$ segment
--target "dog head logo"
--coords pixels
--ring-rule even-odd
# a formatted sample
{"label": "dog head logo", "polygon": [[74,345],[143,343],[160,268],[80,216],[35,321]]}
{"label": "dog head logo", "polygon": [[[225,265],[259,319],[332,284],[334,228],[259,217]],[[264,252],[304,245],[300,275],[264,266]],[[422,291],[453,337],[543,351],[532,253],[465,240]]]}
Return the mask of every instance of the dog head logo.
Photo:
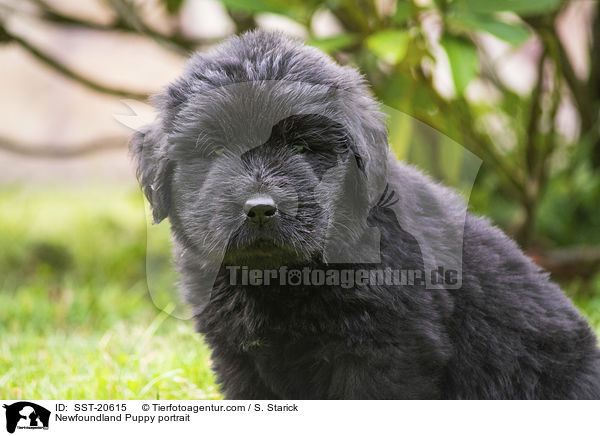
{"label": "dog head logo", "polygon": [[31,402],[21,401],[23,402],[17,402],[10,405],[2,405],[6,410],[6,428],[9,433],[14,433],[16,429],[48,429],[50,416],[51,412],[43,407]]}

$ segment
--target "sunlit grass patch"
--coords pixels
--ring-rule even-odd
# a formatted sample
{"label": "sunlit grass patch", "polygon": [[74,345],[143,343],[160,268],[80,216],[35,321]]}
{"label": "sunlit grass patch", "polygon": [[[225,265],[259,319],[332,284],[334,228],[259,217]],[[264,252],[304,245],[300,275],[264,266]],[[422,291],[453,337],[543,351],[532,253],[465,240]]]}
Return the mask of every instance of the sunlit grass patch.
{"label": "sunlit grass patch", "polygon": [[[45,189],[27,190],[14,188],[0,190],[0,382],[0,398],[11,399],[29,398],[64,399],[189,399],[220,398],[209,368],[209,352],[200,335],[194,333],[192,322],[171,317],[155,307],[148,293],[145,276],[146,223],[141,195],[136,189]],[[169,256],[168,238],[163,238],[165,259]]]}

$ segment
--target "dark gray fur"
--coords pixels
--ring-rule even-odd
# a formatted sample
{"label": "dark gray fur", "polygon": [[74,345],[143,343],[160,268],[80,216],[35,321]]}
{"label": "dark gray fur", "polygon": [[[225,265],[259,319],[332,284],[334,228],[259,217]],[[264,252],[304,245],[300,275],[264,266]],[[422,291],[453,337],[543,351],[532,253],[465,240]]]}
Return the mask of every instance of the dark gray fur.
{"label": "dark gray fur", "polygon": [[[156,122],[134,135],[131,148],[137,160],[139,178],[157,221],[170,218],[181,289],[193,307],[197,325],[212,349],[214,368],[227,399],[333,398],[564,399],[600,398],[600,353],[595,335],[567,297],[507,236],[484,219],[467,214],[461,198],[451,190],[436,184],[413,168],[396,161],[389,152],[385,123],[358,72],[338,65],[318,51],[277,34],[256,32],[232,38],[209,53],[194,55],[182,76],[155,100],[161,115]],[[224,265],[250,265],[254,267],[370,268],[366,260],[334,261],[326,245],[338,248],[339,253],[360,252],[362,237],[369,228],[381,233],[378,266],[423,269],[431,257],[442,264],[461,262],[462,286],[458,289],[427,289],[422,283],[404,286],[368,285],[344,289],[338,286],[230,286]],[[266,192],[276,200],[281,214],[267,231],[249,227],[241,208],[245,199],[257,192]],[[309,152],[294,151],[299,143],[322,144]]]}

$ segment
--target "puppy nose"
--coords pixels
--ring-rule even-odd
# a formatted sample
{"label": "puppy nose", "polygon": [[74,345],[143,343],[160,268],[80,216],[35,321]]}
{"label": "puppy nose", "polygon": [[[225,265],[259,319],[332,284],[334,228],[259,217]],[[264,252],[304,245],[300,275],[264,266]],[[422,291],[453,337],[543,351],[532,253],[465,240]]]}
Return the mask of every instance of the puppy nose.
{"label": "puppy nose", "polygon": [[269,195],[262,195],[249,198],[244,205],[244,211],[251,222],[262,224],[274,217],[277,210],[274,200]]}

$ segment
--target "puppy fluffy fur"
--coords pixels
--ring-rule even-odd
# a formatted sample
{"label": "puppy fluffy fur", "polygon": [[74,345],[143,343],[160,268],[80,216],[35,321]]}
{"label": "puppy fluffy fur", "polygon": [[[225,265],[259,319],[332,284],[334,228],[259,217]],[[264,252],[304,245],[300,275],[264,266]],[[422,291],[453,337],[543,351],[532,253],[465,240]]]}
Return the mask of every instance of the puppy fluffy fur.
{"label": "puppy fluffy fur", "polygon": [[[169,217],[183,294],[193,306],[198,329],[211,345],[214,367],[226,397],[232,399],[370,399],[569,399],[600,398],[600,356],[595,335],[567,297],[503,233],[483,219],[467,214],[459,195],[436,184],[415,169],[396,161],[389,152],[384,121],[357,71],[337,65],[319,51],[273,33],[255,32],[232,38],[209,53],[194,55],[182,76],[156,98],[160,118],[133,136],[132,151],[137,161],[139,178],[157,221]],[[246,286],[230,284],[226,265],[336,269],[374,268],[364,261],[335,263],[326,254],[328,241],[342,252],[360,251],[360,239],[368,227],[381,233],[377,267],[423,269],[427,256],[461,263],[462,283],[459,289],[428,289],[422,284],[352,286]],[[242,211],[244,201],[257,192],[269,194],[278,206],[278,215],[267,230],[250,226]],[[444,247],[444,242],[459,221],[460,249]],[[439,250],[427,250],[427,240],[436,238]]]}

